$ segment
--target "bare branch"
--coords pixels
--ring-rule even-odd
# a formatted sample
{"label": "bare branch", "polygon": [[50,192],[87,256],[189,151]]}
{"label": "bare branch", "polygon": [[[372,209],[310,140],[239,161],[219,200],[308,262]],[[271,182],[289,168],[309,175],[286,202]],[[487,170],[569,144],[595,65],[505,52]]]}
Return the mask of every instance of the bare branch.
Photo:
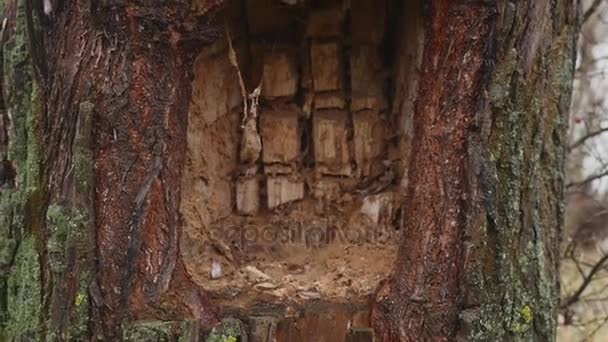
{"label": "bare branch", "polygon": [[605,262],[608,261],[608,254],[605,254],[594,266],[590,271],[586,277],[585,276],[583,282],[576,292],[565,301],[561,306],[562,308],[566,308],[577,302],[580,298],[583,293],[587,288],[593,279],[596,273],[600,271],[604,265]]}
{"label": "bare branch", "polygon": [[597,136],[605,132],[608,132],[608,127],[595,131],[587,134],[579,139],[569,147],[569,150],[572,150],[580,146],[586,142],[587,140]]}
{"label": "bare branch", "polygon": [[597,327],[587,335],[587,339],[591,340],[597,333],[600,329],[608,323],[608,316],[606,316],[602,321],[601,319],[601,323],[597,325]]}
{"label": "bare branch", "polygon": [[589,19],[591,17],[596,13],[599,7],[603,2],[605,0],[594,0],[594,1],[584,14],[583,16],[582,23],[583,24],[585,24]]}
{"label": "bare branch", "polygon": [[608,175],[608,170],[603,172],[589,177],[579,182],[572,182],[567,184],[565,188],[569,188],[584,185],[591,182],[604,177]]}

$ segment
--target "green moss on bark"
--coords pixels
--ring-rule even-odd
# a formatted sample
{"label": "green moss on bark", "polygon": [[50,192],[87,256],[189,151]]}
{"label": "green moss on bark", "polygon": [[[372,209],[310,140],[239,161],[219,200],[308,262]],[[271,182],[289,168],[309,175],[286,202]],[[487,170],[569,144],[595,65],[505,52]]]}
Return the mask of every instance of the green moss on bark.
{"label": "green moss on bark", "polygon": [[38,123],[42,114],[41,109],[42,103],[38,92],[32,81],[29,56],[27,50],[27,37],[24,23],[25,19],[23,2],[18,2],[15,34],[4,47],[2,58],[6,89],[5,105],[11,116],[11,132],[8,156],[17,170],[16,189],[0,191],[0,340],[40,340],[42,297],[41,272],[39,245],[44,203],[42,189],[40,182],[40,149],[41,133]]}
{"label": "green moss on bark", "polygon": [[93,198],[94,185],[93,152],[91,144],[93,108],[93,103],[85,101],[80,104],[77,124],[73,146],[73,175],[74,197],[67,206],[55,204],[51,204],[47,210],[47,240],[46,247],[52,281],[51,288],[47,291],[50,295],[49,324],[47,339],[54,340],[59,333],[64,340],[73,340],[86,339],[88,332],[88,325],[91,301],[89,290],[94,272],[94,254],[95,242]]}
{"label": "green moss on bark", "polygon": [[247,339],[244,324],[240,320],[232,318],[223,319],[219,325],[213,328],[206,340],[206,342],[229,342],[246,341]]}
{"label": "green moss on bark", "polygon": [[[18,172],[18,188],[12,191],[0,193],[0,251],[2,256],[0,262],[0,295],[2,304],[1,322],[4,327],[4,338],[11,340],[31,339],[40,331],[41,305],[42,298],[38,244],[42,221],[40,217],[40,211],[44,207],[39,179],[38,139],[32,125],[28,124],[31,119],[19,120],[19,124],[24,124],[27,133],[19,138],[24,140],[10,146],[26,146],[24,155],[13,152],[14,159]],[[36,96],[30,97],[28,93],[23,92],[23,106],[16,107],[22,110],[19,115],[32,116],[29,105],[36,100]],[[15,129],[24,129],[18,126],[14,121]]]}
{"label": "green moss on bark", "polygon": [[40,340],[40,323],[41,293],[40,268],[36,246],[36,242],[34,236],[29,236],[20,241],[20,245],[17,251],[13,266],[7,282],[7,287],[9,295],[7,302],[7,318],[4,331],[4,337],[6,341],[33,341]]}
{"label": "green moss on bark", "polygon": [[489,90],[492,118],[489,150],[482,162],[485,219],[479,221],[474,235],[475,263],[466,276],[469,284],[467,297],[477,298],[476,308],[464,310],[460,316],[463,328],[462,341],[554,341],[558,300],[557,241],[563,215],[563,175],[565,148],[566,117],[570,100],[574,60],[574,26],[565,26],[554,38],[548,31],[542,39],[552,43],[543,51],[529,74],[524,71],[516,48],[509,48],[499,60]]}
{"label": "green moss on bark", "polygon": [[192,321],[164,321],[138,322],[132,323],[124,327],[123,332],[123,340],[131,342],[152,342],[167,341],[190,342],[200,342],[198,321],[194,320]]}
{"label": "green moss on bark", "polygon": [[[50,205],[47,211],[47,230],[49,234],[47,242],[47,256],[53,281],[52,288],[51,309],[47,339],[56,340],[56,334],[60,333],[63,339],[86,339],[88,317],[90,301],[88,289],[91,281],[91,271],[87,255],[91,238],[87,216],[82,210],[55,205]],[[76,278],[78,289],[75,293],[62,286],[72,277]]]}

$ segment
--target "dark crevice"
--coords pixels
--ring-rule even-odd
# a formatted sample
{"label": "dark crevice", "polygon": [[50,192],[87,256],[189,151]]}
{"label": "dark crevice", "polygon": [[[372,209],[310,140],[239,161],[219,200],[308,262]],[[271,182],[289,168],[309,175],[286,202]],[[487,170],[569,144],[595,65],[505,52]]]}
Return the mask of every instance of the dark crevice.
{"label": "dark crevice", "polygon": [[[10,117],[6,108],[6,103],[5,99],[6,89],[4,89],[5,81],[4,72],[4,68],[0,68],[0,94],[0,158],[1,162],[0,169],[0,189],[11,189],[16,187],[16,171],[12,161],[8,160],[10,129],[11,125]],[[4,34],[4,27],[0,34],[1,38],[0,45],[2,45],[5,39]],[[0,55],[3,55],[3,48],[0,46]]]}
{"label": "dark crevice", "polygon": [[0,167],[0,189],[4,190],[5,189],[11,189],[15,188],[16,184],[16,171],[14,167],[12,162],[5,157],[2,162],[2,164]]}

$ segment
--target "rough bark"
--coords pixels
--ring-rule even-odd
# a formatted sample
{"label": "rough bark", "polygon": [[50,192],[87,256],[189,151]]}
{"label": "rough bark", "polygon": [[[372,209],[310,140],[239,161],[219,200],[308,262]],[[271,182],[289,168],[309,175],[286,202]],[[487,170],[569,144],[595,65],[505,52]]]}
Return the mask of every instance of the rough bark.
{"label": "rough bark", "polygon": [[[27,316],[8,311],[9,339],[38,335],[43,339],[78,340],[89,334],[99,339],[116,340],[122,335],[122,323],[134,319],[176,320],[195,317],[206,327],[214,322],[213,311],[202,294],[190,285],[177,254],[179,180],[183,161],[186,117],[194,47],[218,34],[213,27],[192,13],[188,3],[179,1],[160,4],[72,1],[57,3],[49,16],[43,14],[40,2],[12,2],[8,5],[19,8],[19,17],[10,17],[10,22],[21,34],[18,49],[23,60],[9,65],[27,73],[13,85],[36,83],[36,96],[32,97],[25,86],[16,93],[25,106],[40,104],[40,108],[24,110],[13,104],[18,120],[31,120],[30,135],[12,145],[33,144],[39,138],[44,150],[40,155],[29,149],[17,158],[19,174],[39,181],[31,185],[22,181],[20,189],[32,187],[32,195],[25,190],[2,196],[8,212],[19,210],[26,222],[25,230],[7,234],[20,234],[7,267],[26,261],[32,274],[10,273],[20,283],[31,281],[32,290],[15,296],[14,300],[29,296],[26,308],[36,314]],[[37,316],[41,319],[30,331],[20,329],[18,325]],[[28,168],[19,158],[31,160],[40,170]],[[18,227],[20,223],[12,216],[7,224]],[[17,120],[16,131],[29,129]],[[30,210],[20,210],[19,203],[28,203]],[[211,3],[201,13],[215,6]],[[29,55],[23,50],[27,42]],[[30,62],[34,73],[29,76]],[[8,201],[16,197],[15,205]]]}
{"label": "rough bark", "polygon": [[563,214],[562,199],[565,133],[573,72],[576,23],[576,8],[573,1],[475,2],[434,1],[427,10],[424,58],[415,115],[414,141],[420,141],[413,147],[405,213],[404,234],[395,275],[377,294],[378,300],[372,315],[377,332],[384,341],[453,340],[554,340],[558,299],[558,239]]}
{"label": "rough bark", "polygon": [[[106,340],[140,340],[154,336],[190,335],[195,341],[198,327],[210,328],[218,319],[206,296],[189,280],[178,252],[180,180],[185,157],[187,113],[194,56],[201,45],[216,38],[221,30],[209,21],[213,11],[225,1],[132,1],[55,1],[51,15],[45,16],[40,2],[10,0],[6,6],[11,40],[4,40],[5,84],[11,84],[6,100],[14,131],[9,152],[18,172],[18,189],[1,193],[0,300],[5,339],[78,340],[83,338]],[[561,221],[565,133],[573,68],[576,10],[573,1],[460,1],[438,0],[425,2],[424,52],[414,116],[414,147],[411,154],[403,238],[393,278],[379,289],[372,314],[376,334],[382,341],[459,340],[554,340],[558,294],[557,273],[557,244]],[[123,332],[123,324],[135,320],[169,321],[155,326],[138,325]]]}
{"label": "rough bark", "polygon": [[40,213],[41,192],[38,163],[39,149],[39,128],[37,124],[37,93],[31,82],[30,61],[27,51],[27,36],[24,23],[25,19],[24,7],[14,2],[2,3],[7,22],[3,32],[2,48],[3,74],[3,100],[6,112],[2,113],[4,117],[10,117],[10,126],[6,128],[12,130],[7,153],[8,159],[19,172],[16,179],[17,190],[3,189],[0,195],[0,309],[1,337],[7,340],[16,339],[36,339],[41,332],[40,322],[35,318],[40,317],[42,297],[40,271],[40,262],[37,250],[39,243],[35,233],[40,231]]}
{"label": "rough bark", "polygon": [[[217,35],[213,27],[191,15],[188,1],[174,1],[161,4],[137,3],[122,4],[90,3],[80,0],[56,8],[46,27],[45,50],[50,52],[47,67],[50,76],[45,81],[48,129],[49,146],[58,148],[56,162],[47,169],[52,193],[63,193],[70,188],[69,166],[70,144],[78,103],[91,102],[94,108],[95,127],[92,139],[94,143],[95,183],[94,206],[97,267],[91,289],[94,317],[99,316],[104,338],[115,339],[121,334],[121,324],[128,319],[148,319],[171,320],[188,317],[197,318],[205,327],[214,322],[213,313],[204,296],[189,282],[177,254],[179,185],[184,155],[186,119],[194,46]],[[191,44],[194,38],[198,44]]]}

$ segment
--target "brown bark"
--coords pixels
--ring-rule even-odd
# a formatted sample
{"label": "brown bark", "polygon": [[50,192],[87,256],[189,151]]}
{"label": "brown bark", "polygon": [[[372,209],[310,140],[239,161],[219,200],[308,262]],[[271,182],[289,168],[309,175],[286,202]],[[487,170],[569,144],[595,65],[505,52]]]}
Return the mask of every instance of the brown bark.
{"label": "brown bark", "polygon": [[46,145],[50,147],[45,164],[51,202],[76,202],[70,195],[73,179],[68,172],[73,152],[69,150],[74,133],[79,102],[88,101],[94,103],[95,189],[94,202],[97,254],[96,276],[91,289],[94,305],[93,325],[103,325],[95,330],[111,340],[119,336],[124,319],[151,319],[170,320],[194,317],[207,327],[214,322],[214,314],[204,295],[191,285],[177,252],[179,229],[178,205],[181,171],[185,150],[185,134],[192,65],[194,53],[192,39],[203,41],[213,38],[215,28],[190,14],[188,2],[172,1],[162,5],[90,3],[86,1],[72,1],[54,9],[45,26],[44,42],[48,56],[48,77],[43,80],[46,107],[45,128]]}
{"label": "brown bark", "polygon": [[426,25],[423,65],[416,107],[414,138],[418,143],[413,146],[409,182],[410,186],[405,211],[404,235],[395,272],[395,281],[379,291],[379,309],[373,313],[381,340],[451,340],[457,325],[457,317],[461,303],[460,295],[460,278],[466,258],[463,247],[463,232],[477,214],[480,197],[477,177],[470,168],[479,156],[470,154],[468,142],[479,143],[472,138],[483,119],[479,105],[483,103],[487,82],[489,46],[492,42],[492,24],[494,8],[482,3],[463,5],[450,1],[434,1]]}
{"label": "brown bark", "polygon": [[[554,339],[557,285],[557,235],[561,225],[562,177],[560,173],[538,173],[536,163],[545,163],[561,171],[563,167],[563,137],[571,82],[575,24],[575,8],[571,2],[529,1],[515,5],[506,1],[466,3],[450,1],[434,1],[429,7],[426,22],[423,66],[416,103],[414,141],[405,211],[404,234],[394,277],[379,289],[372,317],[376,331],[383,341],[455,340],[550,340]],[[505,126],[506,118],[521,111],[527,116]],[[534,310],[544,321],[529,328],[521,328],[540,318],[529,313]],[[557,88],[553,80],[559,73],[568,75]],[[550,102],[543,110],[533,101]],[[526,260],[536,260],[539,264],[529,265]],[[540,56],[552,59],[547,65]],[[530,251],[530,245],[536,246],[538,252]],[[540,194],[554,203],[539,199]],[[554,141],[547,140],[548,134],[553,134]]]}

